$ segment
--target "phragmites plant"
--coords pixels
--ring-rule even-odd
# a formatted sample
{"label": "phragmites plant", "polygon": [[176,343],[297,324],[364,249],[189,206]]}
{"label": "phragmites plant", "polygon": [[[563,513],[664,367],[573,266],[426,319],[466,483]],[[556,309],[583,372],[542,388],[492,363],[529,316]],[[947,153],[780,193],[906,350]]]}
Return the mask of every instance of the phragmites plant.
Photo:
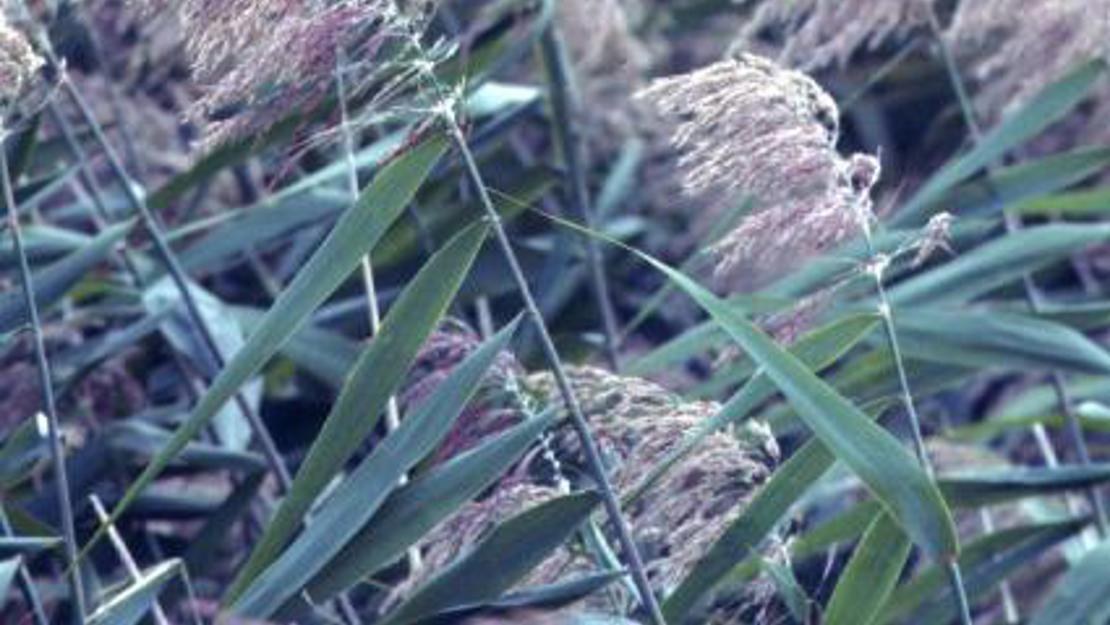
{"label": "phragmites plant", "polygon": [[[1059,80],[1080,64],[1098,59],[1110,62],[1110,49],[1107,36],[1110,31],[1110,4],[1104,0],[1034,0],[1026,2],[1004,0],[990,3],[961,2],[944,36],[955,53],[969,62],[968,78],[975,84],[974,98],[977,111],[988,122],[995,123],[1007,113],[1011,113],[1050,84]],[[1097,110],[1088,114],[1087,132],[1104,133],[1100,127],[1107,114],[1102,98],[1098,98],[1091,107]],[[1104,79],[1101,93],[1110,92]],[[1083,137],[1084,131],[1075,132],[1075,138]]]}
{"label": "phragmites plant", "polygon": [[347,50],[365,66],[372,66],[376,51],[398,32],[401,15],[389,0],[343,0],[339,2],[320,2],[312,0],[247,0],[167,2],[163,0],[147,0],[152,10],[173,10],[182,24],[186,50],[191,60],[194,79],[204,87],[204,95],[193,104],[188,114],[206,128],[199,151],[205,152],[224,143],[264,131],[294,111],[310,109],[328,95],[339,52]]}
{"label": "phragmites plant", "polygon": [[0,10],[0,105],[7,109],[17,105],[20,99],[34,82],[44,62],[40,55],[33,49],[24,33],[13,27],[4,13]]}
{"label": "phragmites plant", "polygon": [[786,65],[811,70],[835,65],[846,66],[857,51],[871,51],[893,39],[900,39],[913,32],[928,26],[934,0],[791,0],[780,2],[769,0],[758,2],[741,35],[742,45],[751,46],[770,32],[774,34],[781,61]]}
{"label": "phragmites plant", "polygon": [[860,194],[866,195],[874,178],[860,189],[862,169],[878,165],[871,157],[859,156],[846,160],[837,152],[839,112],[833,99],[806,74],[781,68],[769,60],[749,53],[684,75],[659,79],[639,94],[675,124],[672,144],[683,153],[678,163],[685,191],[692,194],[749,195],[756,204],[750,215],[716,244],[717,263],[714,276],[729,291],[749,291],[860,233],[871,215],[861,210]]}
{"label": "phragmites plant", "polygon": [[0,194],[7,218],[0,231],[0,620],[21,625],[497,625],[788,625],[1091,625],[1110,615],[1110,463],[1110,349],[1110,210],[1110,0],[6,0],[0,8]]}
{"label": "phragmites plant", "polygon": [[[746,506],[777,465],[781,453],[766,424],[752,420],[729,432],[713,433],[648,490],[628,501],[627,508],[633,532],[643,551],[650,580],[663,597],[671,592]],[[684,436],[705,424],[721,407],[714,402],[687,401],[646,380],[615,375],[601,369],[585,367],[567,371],[596,436],[618,492],[627,500],[652,468],[677,448]],[[568,428],[562,428],[535,453],[525,453],[523,464],[515,468],[491,493],[465,508],[428,536],[422,548],[428,568],[406,583],[398,594],[408,594],[453,560],[497,524],[529,508],[562,494],[561,480],[590,479],[582,473],[585,463],[576,438]],[[545,585],[589,573],[599,555],[582,545],[569,547],[545,560],[521,585]],[[530,405],[543,406],[558,400],[556,386],[551,374],[533,374],[520,380],[518,390]],[[769,599],[764,585],[756,585],[746,599],[732,600],[731,611],[755,610]],[[607,600],[601,596],[588,600],[595,608],[605,605]],[[527,409],[517,409],[515,422],[529,418]],[[464,422],[457,427],[470,431]]]}

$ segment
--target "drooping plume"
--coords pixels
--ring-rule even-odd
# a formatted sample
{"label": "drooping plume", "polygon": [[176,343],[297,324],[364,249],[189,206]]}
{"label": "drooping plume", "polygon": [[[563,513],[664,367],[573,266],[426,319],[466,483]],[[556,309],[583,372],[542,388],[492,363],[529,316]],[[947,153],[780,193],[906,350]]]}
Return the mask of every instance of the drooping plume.
{"label": "drooping plume", "polygon": [[996,0],[989,2],[960,2],[945,37],[962,60],[969,64],[969,74],[974,83],[976,104],[988,121],[995,121],[1007,111],[1018,106],[1081,63],[1097,58],[1110,59],[1110,0]]}
{"label": "drooping plume", "polygon": [[154,8],[173,8],[181,21],[195,80],[205,88],[203,97],[195,103],[189,115],[205,124],[203,150],[265,129],[289,113],[309,108],[327,94],[336,68],[337,52],[346,48],[361,63],[368,62],[400,18],[389,0],[345,0],[337,2],[319,2],[308,0],[184,0],[176,4],[163,0],[148,0]]}
{"label": "drooping plume", "polygon": [[0,106],[7,108],[20,98],[26,91],[43,65],[43,60],[34,50],[24,35],[10,24],[1,12],[0,15]]}
{"label": "drooping plume", "polygon": [[[928,24],[932,0],[796,0],[790,1],[769,0],[759,3],[740,38],[749,46],[768,30],[776,30],[783,41],[780,60],[790,66],[812,70],[836,64],[845,65],[856,51],[873,50],[889,40],[904,36]],[[993,4],[980,1],[973,4]]]}
{"label": "drooping plume", "polygon": [[718,258],[715,273],[723,288],[736,291],[758,288],[778,275],[860,233],[870,218],[869,192],[877,177],[878,160],[864,154],[845,159],[836,150],[839,112],[832,98],[806,74],[782,68],[762,57],[746,54],[687,74],[658,80],[639,95],[653,103],[664,118],[675,124],[671,142],[682,154],[677,166],[688,194],[754,198],[755,206],[750,214],[715,246]]}

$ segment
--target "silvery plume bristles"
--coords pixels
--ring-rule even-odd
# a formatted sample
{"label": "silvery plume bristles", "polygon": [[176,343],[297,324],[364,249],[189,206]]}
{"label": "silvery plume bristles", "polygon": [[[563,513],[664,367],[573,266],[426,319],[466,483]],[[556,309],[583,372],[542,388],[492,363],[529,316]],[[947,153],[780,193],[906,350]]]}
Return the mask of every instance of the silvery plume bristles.
{"label": "silvery plume bristles", "polygon": [[572,60],[578,73],[586,76],[615,71],[643,69],[650,60],[643,43],[634,36],[626,8],[620,0],[566,0],[558,3],[556,9],[556,20],[566,40]]}
{"label": "silvery plume bristles", "polygon": [[[900,37],[928,25],[931,0],[798,0],[788,1],[768,0],[760,3],[742,32],[741,39],[747,47],[754,44],[767,30],[775,30],[780,33],[783,41],[780,60],[791,66],[813,70],[836,64],[846,65],[853,54],[861,50],[873,50],[889,40]],[[975,2],[972,4],[992,4],[989,2]]]}
{"label": "silvery plume bristles", "polygon": [[146,0],[153,9],[174,9],[181,22],[194,77],[204,88],[203,96],[191,107],[190,115],[206,125],[200,149],[206,150],[236,138],[259,132],[292,112],[309,108],[328,93],[339,51],[358,44],[357,55],[363,60],[373,56],[400,18],[389,0],[344,0],[337,2],[317,2],[313,0],[185,0],[174,3],[163,0]]}
{"label": "silvery plume bristles", "polygon": [[1106,0],[996,0],[989,2],[961,2],[945,35],[958,56],[971,64],[971,75],[976,87],[976,104],[989,121],[996,120],[1008,110],[1025,102],[1032,96],[1082,62],[1098,57],[1110,58],[1110,3]]}
{"label": "silvery plume bristles", "polygon": [[31,86],[44,63],[43,59],[36,53],[23,33],[12,26],[4,15],[0,11],[0,106],[6,110],[17,102]]}
{"label": "silvery plume bristles", "polygon": [[831,97],[806,74],[782,68],[762,57],[744,54],[684,75],[658,80],[640,94],[676,125],[671,141],[682,153],[678,166],[687,193],[753,197],[755,206],[750,214],[714,247],[718,258],[714,274],[723,288],[734,291],[758,288],[774,277],[860,233],[870,221],[869,193],[879,162],[866,154],[845,159],[836,150],[839,111]]}

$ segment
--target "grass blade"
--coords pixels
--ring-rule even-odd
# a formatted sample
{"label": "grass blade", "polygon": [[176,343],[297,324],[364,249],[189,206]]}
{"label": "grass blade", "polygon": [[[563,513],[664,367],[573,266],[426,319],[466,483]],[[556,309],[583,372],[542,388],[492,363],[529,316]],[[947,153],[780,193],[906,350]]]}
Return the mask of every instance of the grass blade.
{"label": "grass blade", "polygon": [[[446,145],[442,139],[430,139],[384,168],[363,194],[358,203],[339,220],[331,234],[249,337],[243,347],[226,365],[168,444],[133,482],[112,512],[109,523],[115,523],[130,504],[162,471],[184,446],[198,434],[248,379],[258,371],[296,331],[312,311],[330,295],[351,273],[361,258],[376,242],[403,210],[443,153]],[[86,553],[103,534],[103,530],[97,532],[85,547]]]}
{"label": "grass blade", "polygon": [[554,413],[548,413],[523,423],[474,449],[418,477],[392,494],[375,517],[310,583],[306,592],[317,601],[326,600],[393,562],[430,530],[490,485],[523,454],[554,421]]}
{"label": "grass blade", "polygon": [[442,441],[469,400],[477,390],[485,374],[495,359],[507,346],[519,323],[519,318],[481,346],[437,385],[432,394],[403,421],[345,481],[329,498],[314,517],[311,525],[257,577],[235,603],[235,613],[264,618],[291,597],[322,569],[373,516],[402,477]]}
{"label": "grass blade", "polygon": [[868,625],[873,622],[890,593],[896,586],[910,553],[911,543],[899,525],[886,513],[880,512],[867,530],[841,575],[825,612],[825,624],[830,625]]}
{"label": "grass blade", "polygon": [[451,564],[383,620],[383,625],[404,625],[428,616],[481,602],[494,600],[545,559],[549,553],[564,543],[588,517],[601,499],[594,492],[581,492],[545,502],[516,516],[497,527],[470,551]]}

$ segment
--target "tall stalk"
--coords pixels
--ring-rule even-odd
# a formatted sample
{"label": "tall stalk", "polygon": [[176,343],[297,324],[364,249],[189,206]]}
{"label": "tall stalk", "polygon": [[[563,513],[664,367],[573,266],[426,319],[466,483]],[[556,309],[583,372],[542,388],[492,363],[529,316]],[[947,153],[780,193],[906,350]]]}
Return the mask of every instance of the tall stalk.
{"label": "tall stalk", "polygon": [[[981,143],[983,134],[966,89],[963,79],[951,50],[944,39],[939,21],[931,8],[928,12],[931,30],[938,46],[952,89],[956,93],[963,119],[975,144]],[[1050,374],[1050,383],[1056,396],[1058,407],[1064,418],[1066,430],[1081,465],[1090,466],[1092,462],[1085,436],[1062,372],[1054,369]],[[1092,486],[1087,489],[1088,498],[1095,515],[1100,537],[1110,536],[1110,523],[1104,498],[1096,486]],[[1022,275],[1023,294],[1028,310],[1036,316],[1045,313],[1044,299],[1031,274],[1027,272]],[[1004,225],[1008,234],[1016,232],[1022,228],[1021,218],[1004,209],[1003,214]],[[1041,425],[1040,429],[1038,439],[1047,440]],[[995,190],[988,179],[988,189],[995,195]],[[1046,453],[1046,461],[1051,458]]]}
{"label": "tall stalk", "polygon": [[[356,203],[360,195],[360,190],[355,153],[355,143],[347,101],[347,94],[341,50],[336,72],[337,97],[341,115],[340,126],[346,171],[346,178],[348,190],[352,204]],[[381,317],[371,253],[367,252],[360,262],[360,266],[371,338],[379,333],[381,325]],[[391,433],[400,426],[400,418],[397,398],[391,395],[388,399],[385,410],[385,420],[387,431]],[[410,570],[415,571],[423,566],[419,547],[413,546],[407,550],[407,559]],[[401,476],[400,485],[408,482],[407,476]]]}
{"label": "tall stalk", "polygon": [[[920,464],[930,479],[935,482],[935,471],[925,446],[920,419],[909,381],[896,328],[894,310],[884,284],[884,274],[890,259],[876,251],[868,216],[861,210],[860,220],[869,259],[866,272],[872,277],[879,303],[878,308],[898,378],[903,406],[910,424],[915,453]],[[954,557],[945,564],[960,620],[963,625],[972,625],[970,606],[958,561]]]}
{"label": "tall stalk", "polygon": [[591,477],[596,481],[606,513],[613,525],[627,565],[638,592],[641,605],[654,625],[665,625],[665,619],[651,588],[642,559],[601,457],[598,446],[567,376],[565,368],[500,217],[491,198],[483,177],[461,127],[455,108],[455,103],[439,80],[417,33],[410,30],[409,41],[413,51],[418,55],[417,61],[422,79],[435,97],[433,113],[444,125],[451,141],[461,156],[468,181],[476,193],[517,290],[524,303],[526,313],[538,335],[544,356],[554,375],[557,387],[569,413],[571,423],[582,447]]}
{"label": "tall stalk", "polygon": [[[20,0],[19,7],[28,23],[34,25],[34,35],[49,63],[60,72],[60,85],[78,110],[82,119],[93,133],[93,137],[106,156],[110,170],[121,186],[130,205],[153,242],[157,256],[170,276],[185,306],[187,315],[197,331],[202,343],[218,367],[223,368],[227,360],[215,340],[213,332],[204,318],[188,284],[187,275],[169,244],[161,225],[154,216],[116,151],[109,141],[87,102],[67,74],[42,26],[35,21],[24,1]],[[292,483],[291,476],[269,430],[258,414],[250,406],[241,393],[236,393],[234,401],[247,420],[269,466],[283,491],[288,489]]]}
{"label": "tall stalk", "polygon": [[[553,21],[544,30],[540,43],[547,72],[552,108],[553,128],[570,181],[570,204],[577,218],[589,229],[595,230],[595,220],[588,188],[584,163],[584,146],[579,131],[579,110],[565,46]],[[612,370],[620,372],[619,338],[620,332],[604,266],[604,258],[598,242],[591,237],[584,240],[591,285],[603,324],[605,356]]]}
{"label": "tall stalk", "polygon": [[0,185],[7,212],[8,227],[18,261],[22,291],[27,314],[32,331],[33,346],[39,377],[42,411],[36,418],[44,415],[51,458],[55,475],[55,491],[60,513],[67,565],[70,573],[69,578],[75,622],[81,625],[85,622],[85,599],[80,570],[77,564],[77,541],[64,451],[52,382],[52,376],[46,351],[44,335],[35,298],[34,284],[24,245],[9,169],[6,147],[7,128],[0,128]]}

